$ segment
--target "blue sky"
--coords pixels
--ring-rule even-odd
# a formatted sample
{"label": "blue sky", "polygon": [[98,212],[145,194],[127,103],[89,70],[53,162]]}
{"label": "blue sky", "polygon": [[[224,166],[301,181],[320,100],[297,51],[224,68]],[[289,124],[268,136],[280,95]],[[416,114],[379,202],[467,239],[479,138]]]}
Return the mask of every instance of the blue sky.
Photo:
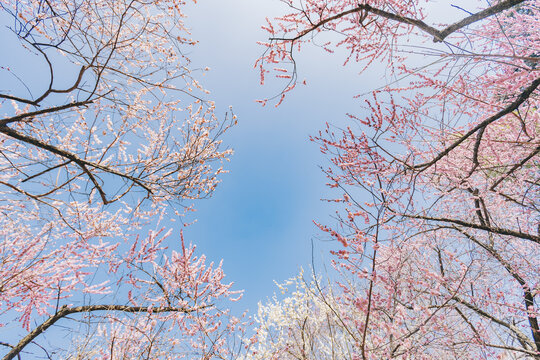
{"label": "blue sky", "polygon": [[187,11],[189,25],[193,35],[200,43],[190,55],[196,65],[208,66],[212,69],[200,81],[212,92],[210,98],[216,101],[218,114],[224,114],[230,104],[240,123],[224,137],[224,142],[235,150],[232,161],[226,165],[230,172],[222,177],[222,182],[211,199],[197,202],[195,216],[199,221],[184,231],[187,238],[212,260],[224,259],[224,268],[229,279],[235,282],[237,288],[245,290],[244,298],[238,306],[256,312],[257,302],[272,296],[276,289],[273,280],[280,282],[297,274],[301,265],[307,270],[311,263],[311,239],[315,244],[315,259],[329,258],[328,250],[331,245],[320,241],[324,237],[311,220],[332,224],[331,214],[335,211],[333,205],[322,202],[321,198],[339,194],[328,192],[325,186],[326,180],[318,166],[328,167],[329,161],[319,151],[318,145],[309,141],[309,137],[324,128],[326,122],[344,126],[347,112],[358,110],[360,104],[352,98],[354,94],[371,89],[380,81],[380,74],[357,76],[355,69],[342,67],[344,57],[337,54],[332,56],[317,48],[306,49],[298,57],[300,79],[307,78],[308,86],[300,86],[288,96],[283,104],[277,108],[270,104],[263,108],[253,100],[273,96],[284,86],[283,82],[259,86],[259,72],[252,67],[264,48],[255,42],[267,39],[267,34],[259,28],[267,17],[272,18],[287,10],[284,4],[275,0],[231,0],[227,1],[202,1]]}

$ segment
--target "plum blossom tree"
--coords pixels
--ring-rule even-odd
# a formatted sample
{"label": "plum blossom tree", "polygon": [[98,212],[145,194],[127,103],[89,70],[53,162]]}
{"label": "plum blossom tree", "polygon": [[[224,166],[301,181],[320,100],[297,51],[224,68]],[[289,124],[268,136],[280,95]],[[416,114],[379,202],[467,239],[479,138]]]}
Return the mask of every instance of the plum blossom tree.
{"label": "plum blossom tree", "polygon": [[[319,290],[318,297],[334,299],[325,303],[339,331],[328,325],[323,338],[346,335],[352,351],[338,358],[363,359],[400,358],[404,359],[459,358],[495,359],[540,358],[540,341],[538,297],[540,289],[539,138],[539,36],[540,2],[512,0],[475,2],[465,9],[451,3],[436,5],[461,12],[461,18],[449,24],[447,19],[432,19],[447,10],[433,12],[434,5],[419,0],[363,1],[284,0],[291,12],[265,26],[270,35],[265,54],[257,61],[263,79],[271,73],[288,81],[280,100],[297,85],[295,54],[312,41],[331,53],[338,47],[347,50],[346,66],[359,66],[362,71],[376,62],[385,64],[393,81],[367,95],[357,95],[365,101],[366,114],[347,114],[353,124],[345,129],[329,127],[313,138],[334,164],[326,171],[330,186],[340,192],[337,225],[317,225],[339,244],[333,263],[340,274],[333,289]],[[292,319],[287,323],[273,323],[290,340],[299,338],[304,331]],[[328,353],[312,352],[297,359],[335,358]],[[306,287],[301,295],[310,298],[318,290]],[[275,346],[274,358],[283,348]],[[263,320],[260,330],[268,326]]]}
{"label": "plum blossom tree", "polygon": [[[119,1],[9,0],[0,2],[4,51],[16,52],[17,60],[0,65],[1,86],[10,88],[0,90],[0,238],[0,326],[13,335],[2,339],[3,359],[34,357],[90,359],[158,358],[162,359],[187,357],[204,359],[234,357],[229,351],[229,334],[240,326],[238,319],[230,317],[225,304],[239,296],[224,279],[221,265],[207,264],[204,256],[195,256],[193,247],[177,241],[178,249],[167,250],[166,235],[160,230],[163,218],[173,211],[179,216],[192,205],[186,202],[210,195],[217,184],[222,162],[231,154],[230,150],[221,150],[219,136],[234,122],[234,118],[220,122],[214,114],[214,104],[204,99],[206,92],[193,76],[197,72],[184,52],[196,43],[183,24],[185,1]],[[46,335],[52,332],[59,337],[58,323],[66,330],[71,341],[46,341]]]}
{"label": "plum blossom tree", "polygon": [[310,282],[305,281],[302,274],[278,286],[282,294],[288,295],[280,301],[275,295],[270,304],[260,305],[256,317],[258,324],[256,333],[251,339],[252,345],[242,359],[323,359],[327,358],[340,359],[351,359],[355,349],[354,334],[349,334],[349,329],[343,325],[347,318],[354,317],[354,313],[350,313],[345,318],[343,311],[351,311],[351,308],[342,308],[340,302],[337,301],[332,292],[323,293],[315,279]]}

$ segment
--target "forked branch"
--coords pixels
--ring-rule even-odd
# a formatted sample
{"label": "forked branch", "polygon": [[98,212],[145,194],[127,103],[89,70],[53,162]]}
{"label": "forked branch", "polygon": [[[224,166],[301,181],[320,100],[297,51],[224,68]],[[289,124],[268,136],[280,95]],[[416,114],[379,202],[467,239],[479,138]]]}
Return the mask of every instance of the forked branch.
{"label": "forked branch", "polygon": [[412,25],[427,33],[432,36],[434,42],[441,42],[451,34],[471,24],[501,12],[525,1],[526,0],[506,0],[467,17],[441,30],[435,28],[420,20],[396,14],[377,8],[375,8],[367,4],[359,4],[354,8],[340,13],[328,18],[322,20],[318,22],[311,27],[303,31],[293,38],[270,38],[270,40],[276,40],[289,41],[293,42],[299,39],[330,22],[334,21],[353,13],[362,13],[369,12],[390,20],[396,21],[402,23]]}
{"label": "forked branch", "polygon": [[[6,135],[26,143],[43,149],[60,156],[77,164],[85,173],[89,173],[89,167],[95,168],[131,181],[144,189],[151,194],[153,191],[138,178],[116,170],[110,167],[86,160],[68,151],[59,148],[53,145],[48,144],[40,140],[23,134],[5,125],[0,125],[0,132]],[[100,187],[97,189],[102,197],[104,195]],[[90,174],[90,179],[95,185],[97,184],[92,178],[92,174]]]}
{"label": "forked branch", "polygon": [[443,150],[430,161],[420,164],[411,166],[415,169],[424,170],[430,167],[447,155],[454,149],[478,131],[506,115],[518,109],[531,95],[540,85],[540,78],[537,78],[510,104],[502,110],[481,122],[449,146]]}

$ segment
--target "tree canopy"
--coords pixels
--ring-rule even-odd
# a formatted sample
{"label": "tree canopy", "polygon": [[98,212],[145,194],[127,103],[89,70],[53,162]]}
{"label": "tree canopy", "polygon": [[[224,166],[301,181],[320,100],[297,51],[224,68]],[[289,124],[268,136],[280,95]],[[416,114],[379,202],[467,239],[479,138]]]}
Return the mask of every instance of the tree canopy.
{"label": "tree canopy", "polygon": [[[258,102],[280,106],[300,83],[298,77],[303,65],[296,55],[310,45],[336,56],[345,51],[344,66],[365,74],[376,64],[385,64],[385,85],[373,89],[360,82],[354,96],[360,106],[344,110],[349,126],[339,127],[330,123],[311,139],[330,162],[323,170],[334,195],[335,222],[314,220],[318,232],[334,241],[330,274],[302,273],[278,287],[285,295],[260,305],[254,324],[230,312],[231,302],[242,296],[225,277],[221,264],[210,263],[180,234],[165,229],[168,219],[179,219],[196,201],[212,194],[233,151],[221,144],[222,135],[237,123],[235,115],[215,116],[215,104],[198,80],[208,69],[191,61],[188,53],[197,44],[185,23],[187,5],[184,1],[28,0],[0,2],[8,46],[26,57],[16,64],[0,64],[0,74],[8,86],[0,91],[0,327],[17,330],[0,341],[3,359],[45,358],[86,359],[485,359],[540,359],[539,295],[540,289],[540,177],[539,50],[540,4],[539,0],[503,0],[470,4],[470,8],[419,0],[283,0],[284,14],[262,26],[269,35],[255,64],[263,83],[273,76],[284,83],[279,96]],[[446,19],[442,7],[457,9],[458,18]]]}

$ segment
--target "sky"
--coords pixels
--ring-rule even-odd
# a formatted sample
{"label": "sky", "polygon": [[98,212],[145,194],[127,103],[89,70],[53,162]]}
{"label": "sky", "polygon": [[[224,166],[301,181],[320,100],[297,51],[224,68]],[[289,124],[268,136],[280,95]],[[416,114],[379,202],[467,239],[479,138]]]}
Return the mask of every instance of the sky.
{"label": "sky", "polygon": [[277,290],[273,281],[281,282],[298,274],[300,267],[309,270],[312,262],[312,239],[315,264],[330,257],[329,250],[332,246],[314,224],[313,220],[328,224],[335,223],[330,216],[336,208],[320,199],[339,195],[327,190],[325,177],[319,166],[328,167],[330,162],[308,138],[325,127],[326,121],[342,127],[346,122],[346,113],[358,110],[359,104],[353,97],[357,92],[372,89],[380,80],[380,73],[358,76],[356,69],[343,67],[344,54],[329,55],[319,48],[307,48],[298,55],[299,79],[307,78],[307,86],[300,86],[287,96],[286,101],[277,108],[271,104],[263,107],[254,100],[270,97],[278,93],[285,84],[281,82],[261,86],[254,63],[265,49],[256,42],[266,40],[268,36],[260,27],[265,21],[265,17],[272,18],[288,10],[284,4],[275,0],[231,0],[227,1],[202,1],[187,10],[187,22],[199,44],[189,55],[195,65],[209,66],[211,70],[200,80],[211,93],[208,98],[216,101],[217,114],[223,114],[231,105],[240,122],[224,138],[224,144],[234,149],[234,155],[226,167],[230,172],[224,176],[213,197],[196,203],[196,223],[185,230],[185,238],[197,245],[199,250],[215,261],[223,258],[225,272],[236,288],[245,290],[243,300],[236,306],[256,312],[258,302],[270,298]]}

